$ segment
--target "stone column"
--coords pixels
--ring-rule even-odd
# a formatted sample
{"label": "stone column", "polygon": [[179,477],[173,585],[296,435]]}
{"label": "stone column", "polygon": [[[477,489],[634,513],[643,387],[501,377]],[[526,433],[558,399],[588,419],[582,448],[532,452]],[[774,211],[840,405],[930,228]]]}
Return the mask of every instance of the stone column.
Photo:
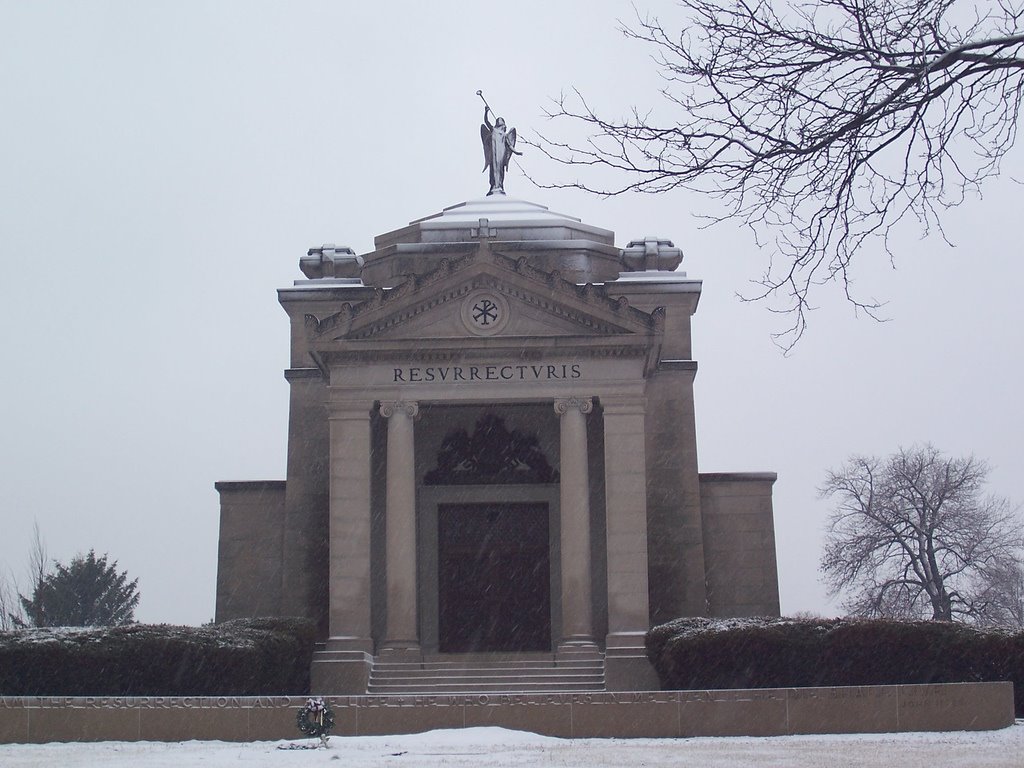
{"label": "stone column", "polygon": [[592,654],[598,651],[593,637],[590,520],[588,454],[586,414],[593,410],[591,398],[570,397],[554,400],[554,410],[560,417],[560,534],[562,609],[562,637],[558,645],[558,654]]}
{"label": "stone column", "polygon": [[645,399],[639,396],[602,397],[604,423],[607,547],[608,624],[609,633],[606,639],[606,685],[608,690],[658,690],[658,681],[646,659],[644,639],[649,623],[647,511],[646,499]]}
{"label": "stone column", "polygon": [[417,616],[417,557],[415,498],[415,463],[413,418],[418,414],[418,403],[409,401],[383,401],[380,406],[380,414],[388,419],[386,489],[386,632],[382,651],[389,654],[418,655],[420,651]]}

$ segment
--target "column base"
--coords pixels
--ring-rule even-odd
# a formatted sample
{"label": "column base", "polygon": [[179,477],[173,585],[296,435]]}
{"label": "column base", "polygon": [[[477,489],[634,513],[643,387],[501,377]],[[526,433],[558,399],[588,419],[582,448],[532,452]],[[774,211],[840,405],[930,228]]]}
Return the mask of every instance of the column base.
{"label": "column base", "polygon": [[559,642],[555,653],[556,661],[593,661],[600,660],[602,656],[600,649],[592,638],[566,638]]}
{"label": "column base", "polygon": [[346,652],[351,651],[364,653],[372,656],[374,649],[373,639],[368,637],[350,636],[331,636],[326,641],[324,645],[323,652]]}
{"label": "column base", "polygon": [[328,639],[324,650],[314,652],[311,668],[311,693],[319,695],[364,695],[367,691],[369,676],[373,661],[372,650],[372,641],[368,638],[338,637]]}
{"label": "column base", "polygon": [[647,658],[645,643],[646,632],[622,632],[609,634],[606,639],[605,670],[606,691],[661,691],[660,682],[654,669]]}
{"label": "column base", "polygon": [[422,662],[423,656],[421,648],[418,642],[412,641],[386,641],[378,651],[378,659],[381,661],[405,663],[415,663]]}

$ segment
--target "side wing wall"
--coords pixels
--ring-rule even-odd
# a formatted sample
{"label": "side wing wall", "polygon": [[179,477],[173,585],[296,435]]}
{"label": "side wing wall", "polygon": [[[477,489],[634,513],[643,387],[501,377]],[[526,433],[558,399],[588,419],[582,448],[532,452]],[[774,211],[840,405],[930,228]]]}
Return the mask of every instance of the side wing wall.
{"label": "side wing wall", "polygon": [[699,475],[708,604],[708,615],[713,617],[776,616],[780,614],[777,565],[772,502],[772,487],[777,477],[776,473],[703,473]]}
{"label": "side wing wall", "polygon": [[248,482],[219,482],[214,485],[220,495],[221,505],[215,622],[237,618],[281,615],[282,577],[282,540],[285,516],[285,481],[252,481]]}

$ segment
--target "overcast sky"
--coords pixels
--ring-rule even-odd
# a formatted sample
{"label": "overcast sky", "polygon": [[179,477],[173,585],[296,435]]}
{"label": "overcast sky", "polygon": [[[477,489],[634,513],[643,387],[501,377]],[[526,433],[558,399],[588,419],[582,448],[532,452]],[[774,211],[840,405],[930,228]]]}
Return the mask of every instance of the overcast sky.
{"label": "overcast sky", "polygon": [[[287,407],[288,328],[275,291],[301,276],[296,265],[309,246],[330,242],[368,252],[374,236],[487,192],[478,134],[481,106],[476,89],[524,136],[546,127],[541,112],[561,91],[576,87],[614,114],[654,99],[658,82],[647,52],[618,33],[616,19],[632,15],[629,3],[595,0],[499,3],[429,2],[0,2],[0,348],[4,357],[0,432],[0,566],[24,577],[33,521],[38,521],[51,557],[63,560],[91,548],[107,553],[140,582],[139,620],[197,624],[213,617],[219,508],[215,480],[284,479]],[[618,246],[649,233],[671,238],[685,253],[682,269],[705,283],[694,325],[699,460],[701,471],[777,471],[774,501],[783,612],[833,612],[816,573],[827,504],[816,497],[825,472],[853,453],[884,454],[919,441],[991,461],[991,492],[1023,501],[1020,286],[1024,283],[1021,241],[1023,158],[1019,148],[1005,166],[1005,176],[944,218],[953,248],[908,224],[894,241],[895,272],[880,249],[863,253],[855,275],[861,293],[887,301],[888,324],[858,318],[836,291],[822,290],[805,339],[785,358],[769,337],[780,325],[763,306],[736,300],[768,258],[738,225],[703,231],[693,214],[707,212],[709,201],[685,194],[605,199],[535,188],[513,167],[506,190],[615,232]],[[519,160],[535,179],[553,178],[554,170],[530,150]],[[667,8],[662,0],[639,1],[641,7]]]}

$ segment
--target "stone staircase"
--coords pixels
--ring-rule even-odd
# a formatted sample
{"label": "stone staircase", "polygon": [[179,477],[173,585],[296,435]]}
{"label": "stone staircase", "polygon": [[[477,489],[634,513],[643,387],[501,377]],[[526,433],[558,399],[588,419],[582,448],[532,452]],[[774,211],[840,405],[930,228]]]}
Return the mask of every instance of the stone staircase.
{"label": "stone staircase", "polygon": [[600,692],[605,691],[604,657],[568,660],[558,659],[551,653],[524,653],[520,654],[449,654],[425,657],[421,662],[401,662],[375,659],[369,678],[368,693],[374,695],[399,694],[526,693],[555,693]]}

